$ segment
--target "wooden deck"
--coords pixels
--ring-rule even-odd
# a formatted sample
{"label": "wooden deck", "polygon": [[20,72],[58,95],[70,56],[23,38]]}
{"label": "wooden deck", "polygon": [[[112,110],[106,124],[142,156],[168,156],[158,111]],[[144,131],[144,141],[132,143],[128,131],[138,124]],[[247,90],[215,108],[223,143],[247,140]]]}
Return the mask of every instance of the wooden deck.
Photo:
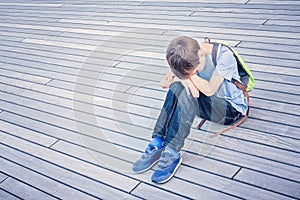
{"label": "wooden deck", "polygon": [[[300,199],[300,95],[300,0],[230,0],[226,1],[210,0],[125,0],[121,1],[95,0],[0,0],[0,7],[0,166],[0,199],[182,199],[277,199]],[[251,111],[249,119],[239,127],[217,138],[210,138],[207,132],[193,129],[182,152],[183,163],[172,180],[162,186],[150,182],[151,172],[135,175],[130,170],[132,163],[141,153],[150,139],[152,129],[167,91],[160,88],[158,83],[168,68],[164,59],[164,52],[169,41],[181,33],[201,40],[206,36],[219,40],[227,41],[238,50],[253,72],[256,82],[255,88],[251,93]],[[205,129],[211,130],[221,128],[207,122]],[[195,118],[195,124],[201,119]]]}

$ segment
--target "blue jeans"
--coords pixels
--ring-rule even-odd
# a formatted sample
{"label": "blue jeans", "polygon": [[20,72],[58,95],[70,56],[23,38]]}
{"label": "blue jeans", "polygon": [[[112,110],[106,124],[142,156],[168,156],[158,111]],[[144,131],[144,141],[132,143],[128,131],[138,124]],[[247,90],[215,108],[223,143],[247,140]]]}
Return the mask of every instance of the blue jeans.
{"label": "blue jeans", "polygon": [[231,104],[224,99],[216,96],[212,96],[208,97],[201,93],[199,98],[195,98],[190,95],[188,95],[183,85],[178,82],[174,82],[170,87],[165,100],[163,107],[155,125],[154,130],[152,137],[159,137],[163,139],[166,145],[168,145],[178,151],[183,147],[185,138],[189,135],[192,124],[196,115],[204,119],[218,123],[228,125],[233,123],[239,119],[242,115],[231,106]]}

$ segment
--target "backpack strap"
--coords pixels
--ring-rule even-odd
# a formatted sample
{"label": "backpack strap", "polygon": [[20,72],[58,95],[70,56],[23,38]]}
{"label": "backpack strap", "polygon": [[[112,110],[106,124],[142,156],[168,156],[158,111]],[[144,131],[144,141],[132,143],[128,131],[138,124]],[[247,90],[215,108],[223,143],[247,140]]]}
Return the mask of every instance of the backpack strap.
{"label": "backpack strap", "polygon": [[216,65],[217,67],[217,62],[216,59],[217,61],[217,56],[220,50],[221,44],[217,43],[211,43],[213,44],[212,53],[212,61],[215,67]]}
{"label": "backpack strap", "polygon": [[[241,124],[247,119],[249,115],[250,105],[250,98],[249,94],[246,89],[247,89],[247,87],[236,80],[231,81],[240,89],[242,90],[247,100],[248,108],[245,116],[244,116],[236,122],[231,126],[223,130],[218,132],[211,136],[212,137],[214,137],[219,136],[219,135],[235,128]],[[212,44],[213,44],[212,55],[212,61],[215,66],[217,66],[217,56],[219,52],[220,48],[222,44],[214,42],[215,43],[211,43],[209,37],[207,41]],[[204,119],[202,119],[196,128],[199,130],[204,124],[206,120]],[[232,51],[230,48],[229,49]]]}

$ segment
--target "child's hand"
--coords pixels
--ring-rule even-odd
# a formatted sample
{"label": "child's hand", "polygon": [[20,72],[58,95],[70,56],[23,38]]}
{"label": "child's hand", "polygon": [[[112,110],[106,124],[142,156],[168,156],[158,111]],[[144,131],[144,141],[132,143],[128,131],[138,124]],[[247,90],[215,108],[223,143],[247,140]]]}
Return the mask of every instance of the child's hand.
{"label": "child's hand", "polygon": [[160,84],[162,88],[169,88],[169,87],[174,81],[175,75],[171,72],[169,72],[169,73],[165,75],[165,77],[161,80]]}

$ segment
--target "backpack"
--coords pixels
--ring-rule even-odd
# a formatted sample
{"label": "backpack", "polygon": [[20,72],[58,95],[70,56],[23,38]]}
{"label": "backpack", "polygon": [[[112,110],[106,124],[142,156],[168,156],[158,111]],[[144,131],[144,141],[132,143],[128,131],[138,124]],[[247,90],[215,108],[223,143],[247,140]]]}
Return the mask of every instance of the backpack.
{"label": "backpack", "polygon": [[[212,59],[213,62],[216,67],[217,64],[216,59],[218,54],[220,50],[220,47],[223,46],[227,47],[233,54],[236,60],[238,69],[238,72],[240,76],[242,84],[246,87],[246,91],[248,92],[252,90],[254,86],[254,78],[250,70],[244,61],[235,49],[228,45],[228,44],[220,42],[213,42]],[[236,80],[232,80],[233,83]]]}
{"label": "backpack", "polygon": [[[246,120],[249,114],[250,106],[250,97],[248,92],[252,90],[254,86],[254,78],[250,70],[245,63],[237,51],[227,44],[222,42],[215,42],[211,43],[210,38],[206,37],[204,41],[213,44],[212,55],[212,60],[214,65],[217,66],[217,62],[216,59],[222,45],[228,47],[226,48],[230,49],[233,54],[235,58],[237,63],[238,71],[242,83],[236,80],[231,80],[238,88],[242,90],[244,94],[247,99],[248,105],[248,109],[246,115],[244,116],[236,122],[231,126],[215,134],[211,137],[215,137],[236,127],[242,123]],[[201,129],[202,125],[204,124],[206,120],[202,118],[202,120],[197,127],[197,129]]]}

